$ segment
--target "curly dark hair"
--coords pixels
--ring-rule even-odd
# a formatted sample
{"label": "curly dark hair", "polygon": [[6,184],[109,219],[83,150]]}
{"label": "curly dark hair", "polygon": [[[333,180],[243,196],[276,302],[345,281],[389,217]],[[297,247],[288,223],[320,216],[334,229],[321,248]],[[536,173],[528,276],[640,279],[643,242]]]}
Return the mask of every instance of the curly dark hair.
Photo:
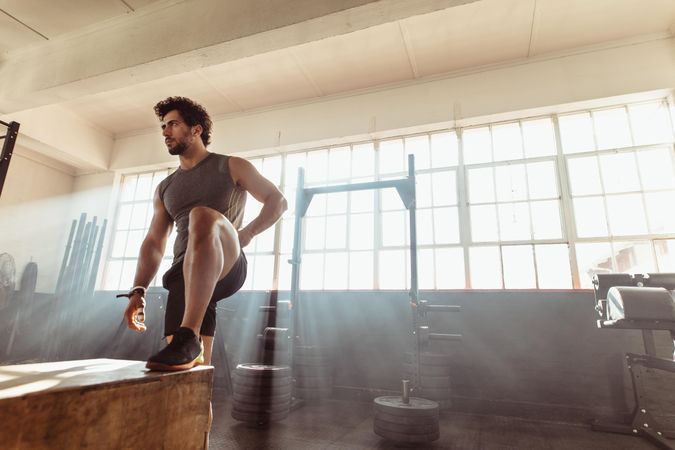
{"label": "curly dark hair", "polygon": [[189,98],[177,96],[173,96],[159,102],[154,107],[155,113],[160,120],[168,113],[173,110],[177,110],[187,125],[192,126],[201,125],[202,129],[201,138],[205,146],[209,146],[212,124],[211,119],[207,111],[200,105]]}

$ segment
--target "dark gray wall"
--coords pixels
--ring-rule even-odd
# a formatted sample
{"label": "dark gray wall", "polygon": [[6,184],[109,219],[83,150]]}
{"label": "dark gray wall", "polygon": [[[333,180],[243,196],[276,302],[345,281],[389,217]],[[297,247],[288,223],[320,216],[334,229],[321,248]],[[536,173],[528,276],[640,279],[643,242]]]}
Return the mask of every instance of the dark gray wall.
{"label": "dark gray wall", "polygon": [[[451,377],[454,409],[476,412],[542,417],[558,420],[586,421],[594,417],[626,418],[632,407],[632,390],[624,362],[624,352],[644,353],[641,334],[638,330],[609,330],[597,328],[592,291],[545,292],[483,291],[421,293],[421,297],[435,304],[460,305],[463,311],[457,313],[434,313],[429,315],[432,332],[463,334],[462,342],[432,342],[431,351],[452,355]],[[317,331],[314,335],[319,342],[335,348],[335,385],[398,390],[403,371],[403,352],[412,349],[411,316],[407,293],[394,292],[332,293],[304,293],[301,306],[306,325]],[[656,332],[659,356],[672,357],[672,343],[666,332]]]}

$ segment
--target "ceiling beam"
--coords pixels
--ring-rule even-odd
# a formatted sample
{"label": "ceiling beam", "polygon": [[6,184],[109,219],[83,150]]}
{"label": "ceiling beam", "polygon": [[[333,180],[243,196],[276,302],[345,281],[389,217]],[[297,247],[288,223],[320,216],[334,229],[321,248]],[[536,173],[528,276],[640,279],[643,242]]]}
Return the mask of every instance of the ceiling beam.
{"label": "ceiling beam", "polygon": [[13,113],[7,116],[0,115],[0,120],[9,121],[15,121],[21,124],[17,141],[17,145],[29,151],[36,152],[66,165],[78,173],[86,173],[107,170],[110,161],[113,144],[113,137],[108,133],[90,124],[77,115],[58,105],[50,105],[42,107]]}
{"label": "ceiling beam", "polygon": [[413,16],[459,6],[479,0],[201,0],[159,2],[157,7],[140,9],[134,13],[79,32],[38,44],[27,50],[0,55],[0,113],[9,113],[61,102],[228,62],[359,30]]}

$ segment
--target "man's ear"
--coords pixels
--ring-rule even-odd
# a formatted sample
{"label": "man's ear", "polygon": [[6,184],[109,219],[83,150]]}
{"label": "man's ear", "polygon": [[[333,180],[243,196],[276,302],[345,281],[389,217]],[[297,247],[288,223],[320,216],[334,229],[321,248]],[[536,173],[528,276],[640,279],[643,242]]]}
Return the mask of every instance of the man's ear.
{"label": "man's ear", "polygon": [[[192,133],[197,136],[201,136],[203,129],[201,125],[198,124],[191,127],[192,129]],[[196,134],[195,132],[196,130]]]}

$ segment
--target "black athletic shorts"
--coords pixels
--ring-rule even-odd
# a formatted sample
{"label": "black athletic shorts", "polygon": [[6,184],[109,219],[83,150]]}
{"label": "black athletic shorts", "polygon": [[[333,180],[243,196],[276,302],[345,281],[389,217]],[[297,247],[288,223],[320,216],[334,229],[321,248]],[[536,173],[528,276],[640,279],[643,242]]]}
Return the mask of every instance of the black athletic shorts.
{"label": "black athletic shorts", "polygon": [[[215,288],[201,325],[200,335],[207,336],[214,336],[216,327],[216,302],[231,296],[241,288],[245,281],[247,273],[247,260],[243,251],[228,274],[216,284]],[[165,313],[164,336],[173,335],[179,328],[182,322],[185,306],[185,287],[182,262],[172,266],[163,276],[163,287],[169,291]]]}

